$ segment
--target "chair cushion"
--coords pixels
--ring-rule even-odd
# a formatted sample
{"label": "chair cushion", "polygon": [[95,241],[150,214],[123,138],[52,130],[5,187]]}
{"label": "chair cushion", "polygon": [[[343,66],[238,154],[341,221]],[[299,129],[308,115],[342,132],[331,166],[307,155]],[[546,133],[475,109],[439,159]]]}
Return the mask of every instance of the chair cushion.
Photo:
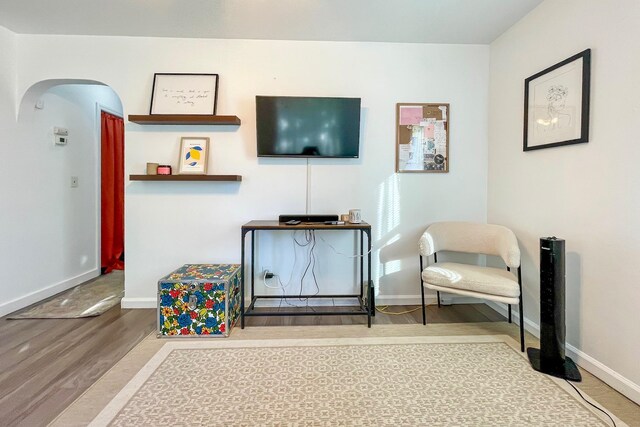
{"label": "chair cushion", "polygon": [[422,273],[423,282],[437,286],[464,290],[493,295],[518,298],[520,294],[519,286],[514,275],[504,269],[465,264],[446,262],[436,263],[424,269]]}

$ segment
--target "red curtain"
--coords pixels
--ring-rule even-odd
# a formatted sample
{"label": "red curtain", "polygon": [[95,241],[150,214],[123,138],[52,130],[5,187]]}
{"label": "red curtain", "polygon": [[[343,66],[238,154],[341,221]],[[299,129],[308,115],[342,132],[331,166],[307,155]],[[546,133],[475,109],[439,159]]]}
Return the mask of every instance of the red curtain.
{"label": "red curtain", "polygon": [[120,270],[124,269],[124,126],[123,119],[103,111],[101,115],[101,265],[103,273],[107,273],[115,269]]}

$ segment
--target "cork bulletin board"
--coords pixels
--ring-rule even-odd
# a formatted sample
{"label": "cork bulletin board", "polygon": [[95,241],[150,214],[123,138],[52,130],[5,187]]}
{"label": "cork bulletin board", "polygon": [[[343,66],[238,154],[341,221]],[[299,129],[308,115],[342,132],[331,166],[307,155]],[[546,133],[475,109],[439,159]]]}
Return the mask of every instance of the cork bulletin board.
{"label": "cork bulletin board", "polygon": [[449,136],[450,108],[449,104],[439,103],[397,103],[396,108],[396,172],[407,173],[423,172],[432,173],[447,173],[449,169]]}

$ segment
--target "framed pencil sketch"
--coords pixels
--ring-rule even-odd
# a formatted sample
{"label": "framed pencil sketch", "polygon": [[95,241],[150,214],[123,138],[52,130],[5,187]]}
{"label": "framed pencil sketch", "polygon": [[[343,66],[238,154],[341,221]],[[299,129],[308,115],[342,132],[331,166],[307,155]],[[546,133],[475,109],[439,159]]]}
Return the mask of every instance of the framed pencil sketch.
{"label": "framed pencil sketch", "polygon": [[181,137],[180,154],[178,172],[180,174],[195,174],[206,175],[207,173],[208,159],[209,137]]}
{"label": "framed pencil sketch", "polygon": [[397,103],[396,108],[396,172],[403,173],[427,172],[434,173],[447,173],[449,169],[449,136],[450,108],[449,104],[427,103]]}
{"label": "framed pencil sketch", "polygon": [[150,115],[161,115],[165,114],[180,115],[215,115],[217,110],[217,94],[219,78],[218,74],[183,74],[155,73],[154,77],[150,109]]}
{"label": "framed pencil sketch", "polygon": [[552,147],[588,142],[589,132],[590,65],[591,61],[591,50],[587,49],[530,77],[525,80],[524,107],[524,131],[523,150],[527,151]]}

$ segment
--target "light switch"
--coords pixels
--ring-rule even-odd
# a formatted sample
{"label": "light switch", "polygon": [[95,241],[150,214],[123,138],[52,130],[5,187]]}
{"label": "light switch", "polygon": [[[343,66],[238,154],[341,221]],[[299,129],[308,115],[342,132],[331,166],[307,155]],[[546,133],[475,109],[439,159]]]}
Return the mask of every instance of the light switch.
{"label": "light switch", "polygon": [[78,177],[76,176],[72,176],[71,179],[71,187],[74,188],[78,187]]}

